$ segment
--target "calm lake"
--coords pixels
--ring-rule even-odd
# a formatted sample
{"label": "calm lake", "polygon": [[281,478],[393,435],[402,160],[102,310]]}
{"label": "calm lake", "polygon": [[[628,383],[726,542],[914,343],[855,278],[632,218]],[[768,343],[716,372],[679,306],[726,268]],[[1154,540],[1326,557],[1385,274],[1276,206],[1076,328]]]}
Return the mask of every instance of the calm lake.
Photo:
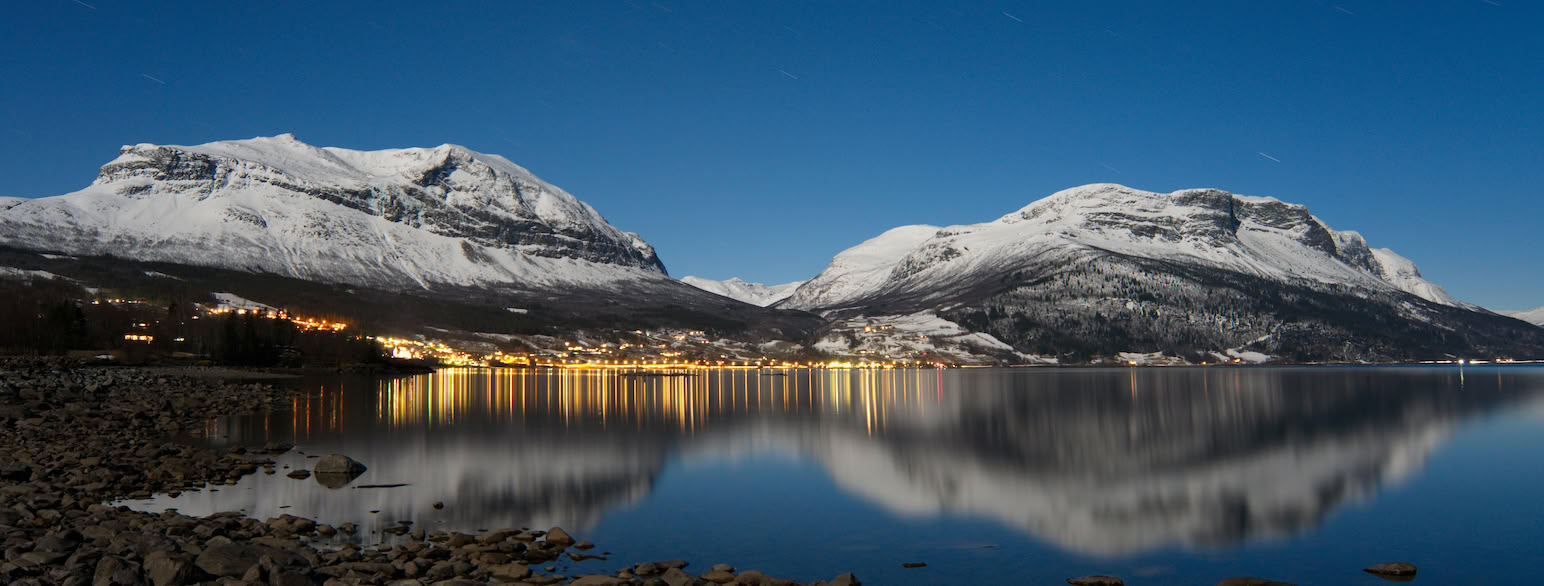
{"label": "calm lake", "polygon": [[[288,513],[332,524],[357,523],[366,544],[397,538],[378,531],[404,520],[431,531],[559,526],[611,553],[610,560],[561,564],[564,572],[608,573],[634,562],[686,558],[696,569],[722,562],[808,582],[851,570],[868,584],[1064,584],[1067,577],[1105,572],[1134,584],[1209,585],[1224,577],[1258,576],[1302,584],[1386,584],[1359,569],[1378,562],[1409,561],[1420,566],[1419,584],[1482,584],[1531,582],[1544,564],[1544,457],[1544,367],[1379,367],[693,371],[686,376],[638,377],[600,371],[450,369],[412,378],[310,378],[290,411],[208,422],[207,440],[219,446],[293,442],[276,475],[253,474],[234,486],[128,503],[145,511],[173,508],[193,516],[238,509],[260,519]],[[305,468],[327,453],[347,454],[369,470],[342,489],[287,477],[283,466]]]}

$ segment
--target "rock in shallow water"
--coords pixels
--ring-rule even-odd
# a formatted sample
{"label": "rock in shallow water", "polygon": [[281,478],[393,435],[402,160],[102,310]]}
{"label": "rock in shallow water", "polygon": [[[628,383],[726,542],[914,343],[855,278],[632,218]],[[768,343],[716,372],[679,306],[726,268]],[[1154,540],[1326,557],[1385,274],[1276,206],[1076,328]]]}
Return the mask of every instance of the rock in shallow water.
{"label": "rock in shallow water", "polygon": [[1364,571],[1386,579],[1397,581],[1408,581],[1414,578],[1417,573],[1417,567],[1413,564],[1405,562],[1393,562],[1378,564],[1364,569]]}
{"label": "rock in shallow water", "polygon": [[366,471],[366,466],[346,456],[338,454],[330,454],[319,459],[312,469],[317,473],[340,474],[360,474]]}
{"label": "rock in shallow water", "polygon": [[1101,575],[1095,575],[1068,579],[1067,583],[1076,586],[1124,586],[1124,582],[1121,578]]}
{"label": "rock in shallow water", "polygon": [[312,469],[318,484],[330,489],[342,488],[366,471],[366,466],[346,456],[334,454],[319,458]]}
{"label": "rock in shallow water", "polygon": [[546,534],[545,538],[546,542],[563,547],[567,547],[575,544],[575,540],[565,531],[558,527],[552,527]]}

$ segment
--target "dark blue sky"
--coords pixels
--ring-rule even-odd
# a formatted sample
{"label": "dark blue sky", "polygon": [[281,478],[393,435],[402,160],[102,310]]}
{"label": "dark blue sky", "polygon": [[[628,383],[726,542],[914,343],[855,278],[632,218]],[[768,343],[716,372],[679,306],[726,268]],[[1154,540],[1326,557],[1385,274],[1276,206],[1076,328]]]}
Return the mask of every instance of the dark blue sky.
{"label": "dark blue sky", "polygon": [[1493,307],[1520,308],[1544,304],[1544,7],[1532,0],[1116,2],[1016,0],[946,7],[944,2],[716,2],[656,1],[377,3],[284,2],[130,3],[111,0],[32,0],[7,4],[0,41],[0,195],[45,196],[80,189],[123,143],[188,144],[291,132],[311,144],[367,149],[456,143],[509,158],[594,205],[612,222],[653,242],[673,274],[780,282],[813,276],[839,251],[897,224],[987,221],[1062,188],[1093,182],[1116,182],[1156,191],[1208,186],[1302,203],[1334,227],[1362,231],[1374,247],[1393,247],[1462,299]]}

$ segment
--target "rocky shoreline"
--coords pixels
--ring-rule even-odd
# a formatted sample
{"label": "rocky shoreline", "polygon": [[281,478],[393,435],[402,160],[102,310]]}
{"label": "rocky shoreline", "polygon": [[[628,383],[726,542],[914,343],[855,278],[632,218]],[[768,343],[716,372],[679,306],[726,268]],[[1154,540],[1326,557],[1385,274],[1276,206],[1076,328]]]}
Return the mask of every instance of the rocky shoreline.
{"label": "rocky shoreline", "polygon": [[[605,585],[638,584],[675,586],[708,584],[791,585],[800,583],[720,564],[697,576],[686,571],[687,561],[637,563],[604,575],[562,575],[556,562],[606,558],[585,553],[594,546],[575,539],[562,530],[502,529],[474,535],[412,530],[406,543],[368,547],[349,542],[357,527],[332,527],[289,515],[260,521],[234,512],[196,518],[169,511],[154,515],[102,503],[232,484],[247,474],[273,470],[268,456],[291,449],[283,445],[253,446],[222,451],[176,443],[169,439],[204,425],[207,418],[263,411],[289,399],[292,392],[260,384],[234,384],[143,369],[92,367],[61,359],[0,359],[0,488],[0,580],[7,584],[78,586],[221,584],[288,586],[361,584],[458,586],[485,583]],[[819,583],[830,586],[859,584],[850,573]]]}

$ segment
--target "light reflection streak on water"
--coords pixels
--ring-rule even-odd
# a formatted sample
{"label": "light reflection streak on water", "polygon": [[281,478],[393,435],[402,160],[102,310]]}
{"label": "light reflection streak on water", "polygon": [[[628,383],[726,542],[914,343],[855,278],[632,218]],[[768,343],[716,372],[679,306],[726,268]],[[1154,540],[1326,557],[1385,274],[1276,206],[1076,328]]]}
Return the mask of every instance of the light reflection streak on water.
{"label": "light reflection streak on water", "polygon": [[[568,426],[582,421],[608,427],[622,420],[640,428],[648,422],[670,422],[683,433],[692,434],[715,419],[734,414],[822,412],[860,417],[868,434],[883,430],[897,407],[921,408],[924,384],[938,379],[924,377],[919,369],[858,370],[854,369],[755,371],[751,370],[689,371],[670,372],[663,376],[633,376],[612,370],[554,370],[451,368],[424,375],[380,381],[376,402],[376,419],[394,428],[451,426],[472,417],[499,422],[521,422],[532,416],[556,417]],[[294,426],[300,436],[309,431],[310,401],[326,401],[326,393],[296,398]],[[328,428],[336,429],[341,414],[327,414]]]}

